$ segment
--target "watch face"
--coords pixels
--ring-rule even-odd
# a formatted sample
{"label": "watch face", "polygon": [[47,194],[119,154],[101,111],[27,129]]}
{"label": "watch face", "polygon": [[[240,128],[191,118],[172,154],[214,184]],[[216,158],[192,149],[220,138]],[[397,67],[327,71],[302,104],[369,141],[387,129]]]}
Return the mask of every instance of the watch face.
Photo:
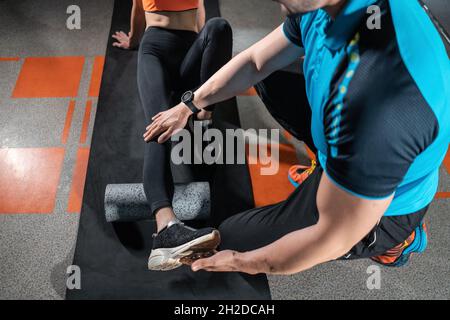
{"label": "watch face", "polygon": [[187,91],[189,92],[184,93],[182,97],[182,101],[185,102],[191,102],[192,100],[193,93],[191,91]]}

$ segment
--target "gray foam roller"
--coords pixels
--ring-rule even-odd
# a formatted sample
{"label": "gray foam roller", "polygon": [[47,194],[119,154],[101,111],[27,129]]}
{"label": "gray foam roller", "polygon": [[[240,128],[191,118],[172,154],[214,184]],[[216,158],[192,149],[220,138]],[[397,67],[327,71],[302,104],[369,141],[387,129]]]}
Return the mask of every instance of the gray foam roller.
{"label": "gray foam roller", "polygon": [[[147,201],[142,184],[111,184],[106,186],[105,197],[105,217],[108,222],[123,221],[136,221],[140,220],[153,219],[150,208]],[[183,220],[204,219],[209,216],[210,208],[210,188],[208,182],[194,182],[185,184],[175,184],[173,203],[172,203],[174,211],[178,219]]]}

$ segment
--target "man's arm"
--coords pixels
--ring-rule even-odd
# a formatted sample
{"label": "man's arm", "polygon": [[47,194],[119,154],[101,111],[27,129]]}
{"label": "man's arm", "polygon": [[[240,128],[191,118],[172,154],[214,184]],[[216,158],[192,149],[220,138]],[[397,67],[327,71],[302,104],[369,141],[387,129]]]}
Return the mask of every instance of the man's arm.
{"label": "man's arm", "polygon": [[[195,96],[194,103],[197,108],[201,109],[236,96],[246,89],[252,86],[265,78],[273,72],[289,65],[299,58],[303,52],[301,48],[295,45],[288,40],[283,33],[282,26],[280,26],[270,34],[260,41],[248,49],[239,54],[223,67],[195,92]],[[153,119],[152,124],[147,127],[144,136],[144,141],[150,141],[159,135],[158,142],[163,144],[176,131],[184,127],[188,118],[192,113],[188,107],[181,103],[165,112],[157,114]]]}
{"label": "man's arm", "polygon": [[392,197],[380,200],[368,200],[354,196],[335,185],[324,172],[320,183],[317,195],[317,205],[319,213],[319,220],[316,225],[290,233],[269,245],[252,251],[241,253],[229,251],[220,252],[216,255],[210,258],[197,261],[192,266],[194,271],[201,269],[212,271],[238,271],[253,274],[261,273],[286,275],[300,272],[322,263],[337,259],[350,251],[352,247],[367,235],[382,217],[392,200]]}
{"label": "man's arm", "polygon": [[137,47],[146,27],[145,12],[142,4],[142,0],[133,0],[133,4],[131,12],[130,25],[130,31],[127,35],[122,31],[117,31],[112,37],[118,41],[113,43],[113,46],[118,47],[124,49],[132,49]]}
{"label": "man's arm", "polygon": [[239,94],[244,90],[254,85],[268,76],[275,71],[283,68],[293,63],[296,59],[300,59],[302,52],[301,48],[291,43],[283,34],[282,26],[280,26],[266,37],[238,55],[222,68],[195,92],[195,97],[194,104],[201,108],[226,100]]}

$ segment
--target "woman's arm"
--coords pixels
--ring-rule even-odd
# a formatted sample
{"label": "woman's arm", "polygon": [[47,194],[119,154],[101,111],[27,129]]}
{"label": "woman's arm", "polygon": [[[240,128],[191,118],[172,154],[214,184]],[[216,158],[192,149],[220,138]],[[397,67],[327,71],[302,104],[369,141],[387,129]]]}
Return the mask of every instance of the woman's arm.
{"label": "woman's arm", "polygon": [[[195,92],[194,104],[197,108],[202,109],[206,107],[228,99],[237,95],[244,91],[265,78],[273,72],[283,68],[301,57],[302,49],[288,41],[283,32],[281,26],[263,39],[248,49],[238,55],[223,67]],[[175,107],[165,112],[160,113],[155,116],[151,125],[147,127],[147,130],[144,136],[145,141],[150,141],[159,135],[158,142],[163,143],[176,131],[184,127],[188,118],[192,113],[188,107],[181,103]]]}
{"label": "woman's arm", "polygon": [[142,4],[142,0],[133,0],[133,4],[131,12],[130,25],[130,31],[128,35],[121,31],[116,32],[112,37],[118,41],[113,43],[113,46],[118,47],[124,49],[131,49],[135,48],[139,45],[140,39],[146,27],[145,12]]}
{"label": "woman's arm", "polygon": [[205,24],[206,18],[206,13],[204,4],[204,0],[200,0],[198,1],[197,20],[197,29],[199,33],[203,28]]}
{"label": "woman's arm", "polygon": [[138,45],[141,37],[145,30],[146,25],[145,12],[143,8],[142,0],[133,0],[133,4],[131,16],[130,40],[134,44]]}

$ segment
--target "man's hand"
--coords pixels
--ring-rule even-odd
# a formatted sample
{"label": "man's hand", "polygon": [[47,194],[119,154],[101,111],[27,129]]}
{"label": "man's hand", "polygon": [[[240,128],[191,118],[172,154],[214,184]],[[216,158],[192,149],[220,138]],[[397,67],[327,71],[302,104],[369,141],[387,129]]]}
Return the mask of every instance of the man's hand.
{"label": "man's hand", "polygon": [[112,44],[115,48],[116,47],[127,50],[133,49],[133,48],[137,46],[133,43],[131,33],[126,34],[122,31],[116,31],[112,36],[112,38],[116,39],[117,41]]}
{"label": "man's hand", "polygon": [[158,138],[158,143],[163,143],[169,139],[173,135],[185,127],[189,117],[193,113],[190,109],[182,103],[166,111],[159,113],[152,118],[152,122],[148,127],[147,125],[146,131],[143,136],[145,141],[148,142]]}
{"label": "man's hand", "polygon": [[209,258],[201,259],[194,262],[191,267],[194,272],[202,270],[213,272],[242,272],[250,274],[255,274],[260,273],[257,269],[256,265],[252,263],[246,263],[243,257],[245,254],[234,251],[229,250],[225,250],[217,253]]}

